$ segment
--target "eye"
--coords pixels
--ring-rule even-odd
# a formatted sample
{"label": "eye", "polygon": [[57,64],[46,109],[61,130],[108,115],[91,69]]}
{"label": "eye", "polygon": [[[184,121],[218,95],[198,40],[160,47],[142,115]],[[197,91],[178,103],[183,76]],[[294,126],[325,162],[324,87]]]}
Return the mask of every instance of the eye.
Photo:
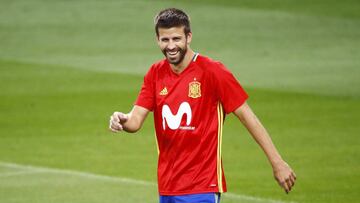
{"label": "eye", "polygon": [[174,37],[173,40],[177,42],[180,41],[181,41],[181,37]]}
{"label": "eye", "polygon": [[161,38],[160,41],[163,42],[168,42],[170,40],[167,38]]}

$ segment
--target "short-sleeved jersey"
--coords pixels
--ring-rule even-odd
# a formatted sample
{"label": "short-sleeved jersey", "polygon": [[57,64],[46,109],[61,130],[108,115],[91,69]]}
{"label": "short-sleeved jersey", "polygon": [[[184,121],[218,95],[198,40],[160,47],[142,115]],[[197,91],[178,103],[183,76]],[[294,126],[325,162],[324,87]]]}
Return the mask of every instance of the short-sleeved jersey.
{"label": "short-sleeved jersey", "polygon": [[173,72],[169,63],[165,59],[153,65],[144,78],[144,82],[135,105],[141,106],[154,112],[154,119],[159,156],[158,161],[158,186],[160,195],[177,195],[210,192],[217,192],[221,193],[226,191],[226,185],[221,158],[221,150],[222,130],[225,114],[232,112],[245,102],[248,96],[231,72],[224,67],[224,65],[207,57],[196,54],[190,64],[179,75]]}

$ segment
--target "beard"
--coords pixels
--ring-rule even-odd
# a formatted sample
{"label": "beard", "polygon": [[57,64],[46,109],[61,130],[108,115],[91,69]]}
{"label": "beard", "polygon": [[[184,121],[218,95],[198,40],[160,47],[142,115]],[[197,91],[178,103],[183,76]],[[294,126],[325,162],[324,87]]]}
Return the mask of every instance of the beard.
{"label": "beard", "polygon": [[[176,49],[172,50],[166,49],[162,50],[162,51],[165,56],[167,60],[170,64],[176,65],[180,64],[183,60],[187,52],[187,47],[183,48],[177,47]],[[173,56],[168,53],[171,52],[178,52],[177,54]]]}

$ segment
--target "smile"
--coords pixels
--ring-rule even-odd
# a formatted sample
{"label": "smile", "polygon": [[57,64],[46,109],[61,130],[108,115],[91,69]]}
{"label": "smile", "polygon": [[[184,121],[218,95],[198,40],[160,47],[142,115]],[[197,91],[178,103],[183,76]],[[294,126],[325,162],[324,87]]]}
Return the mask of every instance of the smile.
{"label": "smile", "polygon": [[179,52],[180,51],[168,51],[168,53],[167,51],[168,55],[173,56],[177,55]]}

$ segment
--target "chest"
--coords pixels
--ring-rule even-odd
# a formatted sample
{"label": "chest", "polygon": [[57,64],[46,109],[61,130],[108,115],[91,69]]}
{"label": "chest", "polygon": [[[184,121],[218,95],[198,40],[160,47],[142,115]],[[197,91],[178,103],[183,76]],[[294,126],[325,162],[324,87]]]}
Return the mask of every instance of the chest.
{"label": "chest", "polygon": [[162,106],[165,104],[170,105],[170,108],[176,108],[185,102],[189,103],[192,107],[214,99],[216,97],[214,84],[210,76],[203,70],[194,68],[180,75],[177,75],[173,73],[166,72],[157,76],[155,83],[155,90],[156,106]]}

